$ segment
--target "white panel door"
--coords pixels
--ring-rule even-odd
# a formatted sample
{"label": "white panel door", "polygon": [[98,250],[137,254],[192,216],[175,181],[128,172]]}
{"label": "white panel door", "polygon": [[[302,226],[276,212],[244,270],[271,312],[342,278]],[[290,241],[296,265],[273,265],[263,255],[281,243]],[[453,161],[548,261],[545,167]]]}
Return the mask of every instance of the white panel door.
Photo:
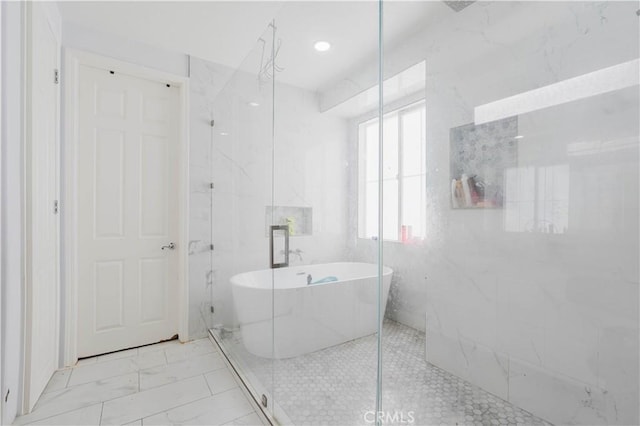
{"label": "white panel door", "polygon": [[147,344],[170,338],[178,333],[178,251],[164,247],[178,241],[178,118],[179,106],[178,89],[163,83],[134,77],[107,70],[81,65],[79,70],[78,175],[78,356],[84,357]]}
{"label": "white panel door", "polygon": [[26,293],[27,309],[26,336],[26,410],[32,409],[58,365],[59,314],[58,219],[55,203],[58,198],[58,118],[59,90],[54,77],[59,58],[59,44],[48,18],[43,4],[35,2],[28,7],[30,23],[30,44],[28,73],[29,103],[26,183],[27,189],[27,289]]}

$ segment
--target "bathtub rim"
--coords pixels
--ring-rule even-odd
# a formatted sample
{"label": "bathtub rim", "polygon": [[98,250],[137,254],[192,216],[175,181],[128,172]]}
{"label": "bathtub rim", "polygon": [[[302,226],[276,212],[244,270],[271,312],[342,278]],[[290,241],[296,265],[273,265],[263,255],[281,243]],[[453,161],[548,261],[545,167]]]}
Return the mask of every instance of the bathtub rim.
{"label": "bathtub rim", "polygon": [[[275,287],[265,287],[253,285],[246,283],[240,282],[238,278],[252,273],[273,271],[273,269],[261,269],[259,270],[247,271],[236,274],[230,277],[229,280],[233,287],[240,287],[255,290],[278,290],[282,291],[287,290],[291,290],[303,288],[318,288],[327,285],[337,285],[343,283],[347,283],[364,279],[378,278],[377,269],[373,275],[364,275],[344,280],[333,281],[308,285],[308,284],[303,285],[279,288]],[[363,265],[378,266],[374,263],[362,262],[332,262],[328,263],[324,263],[305,265],[298,265],[286,268],[290,270],[294,268],[298,268],[302,269],[310,267],[337,264],[350,264]],[[388,266],[383,265],[383,278],[393,274],[394,270]]]}

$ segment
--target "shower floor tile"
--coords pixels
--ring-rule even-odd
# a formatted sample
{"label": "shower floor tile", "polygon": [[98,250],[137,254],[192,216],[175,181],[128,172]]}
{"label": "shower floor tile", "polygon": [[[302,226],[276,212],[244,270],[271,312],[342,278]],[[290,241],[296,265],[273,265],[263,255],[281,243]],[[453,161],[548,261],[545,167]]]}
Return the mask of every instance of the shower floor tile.
{"label": "shower floor tile", "polygon": [[[274,400],[294,425],[361,425],[372,424],[375,401],[377,350],[376,335],[369,336],[299,357],[275,361],[253,356],[244,349],[239,333],[224,332],[222,341],[227,350],[233,351],[232,358],[241,360],[242,370],[260,382],[260,387],[268,390]],[[383,353],[382,410],[390,416],[384,424],[444,425],[550,425],[543,420],[425,361],[425,333],[389,320],[385,320],[383,331]]]}

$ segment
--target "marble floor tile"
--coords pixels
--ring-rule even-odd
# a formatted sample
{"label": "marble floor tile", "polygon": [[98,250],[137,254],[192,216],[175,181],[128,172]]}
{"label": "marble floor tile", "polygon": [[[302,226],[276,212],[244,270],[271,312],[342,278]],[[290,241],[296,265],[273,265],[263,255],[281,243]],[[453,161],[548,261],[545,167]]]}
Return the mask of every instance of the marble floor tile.
{"label": "marble floor tile", "polygon": [[71,387],[43,394],[36,404],[32,413],[17,418],[14,424],[27,424],[61,414],[99,403],[108,400],[136,393],[138,390],[138,373],[131,373],[125,375]]}
{"label": "marble floor tile", "polygon": [[59,390],[67,387],[72,370],[68,368],[69,369],[64,369],[56,371],[51,378],[45,388],[44,393]]}
{"label": "marble floor tile", "polygon": [[143,425],[181,425],[185,424],[194,425],[222,425],[235,419],[243,417],[253,412],[253,408],[240,389],[233,389],[167,411],[144,419],[143,420]]}
{"label": "marble floor tile", "polygon": [[140,391],[164,385],[215,370],[226,367],[219,353],[210,353],[191,358],[178,362],[142,370],[140,372]]}
{"label": "marble floor tile", "polygon": [[75,425],[96,426],[100,424],[100,419],[102,412],[102,403],[99,403],[92,405],[68,412],[59,415],[53,416],[31,424],[36,425],[48,425],[52,426],[65,425]]}
{"label": "marble floor tile", "polygon": [[241,417],[224,424],[224,426],[262,426],[265,424],[261,420],[259,416],[255,412],[245,416]]}
{"label": "marble floor tile", "polygon": [[166,364],[166,359],[164,353],[159,351],[139,355],[134,357],[118,359],[80,366],[73,369],[68,385],[69,386],[86,383],[134,372],[139,370]]}
{"label": "marble floor tile", "polygon": [[174,345],[166,348],[165,351],[168,363],[172,363],[184,360],[192,357],[217,351],[213,344],[208,338],[198,340],[178,345]]}
{"label": "marble floor tile", "polygon": [[[211,395],[205,379],[201,374],[200,376],[195,377],[137,393],[104,402],[101,425],[121,425],[165,411],[198,400],[205,398]],[[147,423],[143,419],[143,424]]]}
{"label": "marble floor tile", "polygon": [[[81,360],[76,366],[55,372],[31,414],[16,418],[15,425],[31,424],[46,425],[87,425],[110,424],[142,426],[144,417],[149,417],[193,402],[240,389],[232,374],[228,370],[217,349],[207,338],[183,344],[176,340],[136,349],[127,350]],[[231,394],[213,400],[215,404],[226,406],[221,412],[220,422],[238,421],[237,425],[250,424],[256,419],[249,416],[253,411],[253,407],[242,393],[242,402]],[[144,377],[146,388],[140,389],[140,376]],[[250,410],[246,412],[244,403],[249,404]],[[234,412],[234,407],[240,407],[238,412]],[[167,358],[172,361],[168,365]]]}
{"label": "marble floor tile", "polygon": [[226,391],[238,387],[238,384],[234,378],[234,376],[229,372],[227,368],[221,368],[205,374],[205,378],[208,384],[211,391],[214,395],[218,393]]}

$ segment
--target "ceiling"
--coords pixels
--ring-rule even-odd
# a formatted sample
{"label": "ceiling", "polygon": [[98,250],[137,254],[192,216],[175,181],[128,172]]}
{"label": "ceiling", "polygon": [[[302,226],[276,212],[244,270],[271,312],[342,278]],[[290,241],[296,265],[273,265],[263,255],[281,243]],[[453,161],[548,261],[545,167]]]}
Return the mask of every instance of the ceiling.
{"label": "ceiling", "polygon": [[[275,16],[278,37],[282,41],[277,63],[284,71],[279,74],[280,80],[296,86],[317,90],[348,74],[350,68],[365,60],[375,58],[378,38],[378,1],[324,1],[320,2],[266,1],[202,1],[198,2],[128,1],[58,2],[63,21],[177,52],[185,53],[234,68],[239,66]],[[397,44],[404,37],[415,32],[453,12],[441,1],[391,1],[386,3],[384,11],[384,32],[386,44]],[[333,43],[330,51],[321,54],[313,50],[313,42],[324,39]]]}
{"label": "ceiling", "polygon": [[[369,1],[327,1],[323,2],[289,2],[284,5],[276,19],[278,37],[282,39],[282,45],[277,64],[284,69],[278,76],[293,85],[314,89],[323,89],[338,79],[347,77],[350,71],[364,61],[377,59],[378,49],[378,3]],[[440,16],[454,13],[441,1],[396,1],[386,3],[384,10],[384,43],[387,48],[401,42],[401,39],[422,29]],[[316,52],[313,48],[313,43],[318,40],[325,40],[332,43],[331,51],[322,53]]]}
{"label": "ceiling", "polygon": [[177,52],[186,53],[233,67],[239,64],[246,53],[253,45],[270,20],[282,6],[281,2],[261,1],[252,2],[234,1],[198,2],[182,1],[60,1],[58,3],[63,22],[69,22],[98,31],[116,35]]}

